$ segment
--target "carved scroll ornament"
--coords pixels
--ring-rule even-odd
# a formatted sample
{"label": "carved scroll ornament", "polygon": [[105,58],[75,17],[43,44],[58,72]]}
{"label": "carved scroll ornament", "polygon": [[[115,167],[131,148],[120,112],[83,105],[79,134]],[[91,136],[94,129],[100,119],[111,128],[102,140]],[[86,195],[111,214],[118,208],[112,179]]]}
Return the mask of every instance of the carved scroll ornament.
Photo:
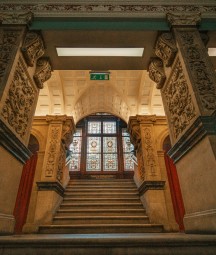
{"label": "carved scroll ornament", "polygon": [[41,37],[38,33],[34,32],[28,32],[25,37],[21,50],[25,59],[26,63],[30,66],[33,66],[35,61],[41,57],[42,57],[45,51],[43,41]]}
{"label": "carved scroll ornament", "polygon": [[57,173],[57,177],[56,177],[59,182],[62,182],[63,174],[63,172],[66,160],[66,155],[65,150],[63,145],[61,145],[59,158],[58,163]]}
{"label": "carved scroll ornament", "polygon": [[27,130],[29,123],[29,119],[31,116],[32,105],[34,105],[35,97],[36,97],[36,93],[33,88],[33,84],[32,84],[30,79],[27,74],[27,71],[23,67],[20,60],[16,68],[9,90],[8,94],[3,106],[1,114],[14,131],[22,138],[27,134],[26,130]]}
{"label": "carved scroll ornament", "polygon": [[1,85],[4,75],[6,74],[6,70],[11,60],[13,51],[15,47],[17,44],[18,38],[20,34],[20,31],[6,30],[1,29],[0,34],[0,75],[0,85]]}
{"label": "carved scroll ornament", "polygon": [[138,169],[141,180],[143,180],[144,182],[146,173],[145,169],[143,157],[143,154],[141,146],[140,146],[137,152],[137,156],[136,154],[138,163]]}
{"label": "carved scroll ornament", "polygon": [[159,58],[163,60],[164,64],[168,67],[171,66],[175,58],[177,51],[177,47],[176,47],[174,39],[171,33],[163,33],[158,39],[156,45],[155,53]]}
{"label": "carved scroll ornament", "polygon": [[27,25],[31,23],[33,18],[33,12],[21,13],[16,12],[12,13],[7,12],[3,13],[4,12],[0,13],[0,23],[5,24],[14,24]]}
{"label": "carved scroll ornament", "polygon": [[196,116],[195,108],[188,88],[188,85],[185,78],[180,61],[178,60],[175,66],[171,75],[170,81],[168,82],[166,86],[163,90],[168,108],[170,117],[171,124],[173,128],[173,133],[176,140],[179,136],[186,128],[190,123],[192,119]]}
{"label": "carved scroll ornament", "polygon": [[51,66],[49,60],[46,58],[41,58],[37,60],[36,70],[34,76],[33,75],[36,84],[38,87],[39,88],[43,88],[43,83],[48,80],[51,76]]}
{"label": "carved scroll ornament", "polygon": [[199,40],[198,42],[196,37],[200,35],[195,32],[186,32],[181,31],[179,33],[184,52],[189,65],[191,74],[195,85],[199,92],[199,96],[201,100],[203,107],[208,110],[216,110],[216,76],[213,74],[209,64],[209,60],[206,60],[206,53],[204,49],[203,51],[203,46],[199,44]]}
{"label": "carved scroll ornament", "polygon": [[158,58],[152,58],[152,59],[149,66],[149,75],[150,79],[151,79],[157,84],[157,88],[160,89],[162,88],[165,82],[166,78],[166,77],[163,66],[163,62]]}
{"label": "carved scroll ornament", "polygon": [[167,13],[167,20],[171,26],[183,26],[187,25],[194,26],[198,25],[201,21],[201,13]]}
{"label": "carved scroll ornament", "polygon": [[62,137],[62,141],[66,149],[68,149],[71,143],[72,143],[73,137],[74,126],[72,120],[66,120],[63,126]]}

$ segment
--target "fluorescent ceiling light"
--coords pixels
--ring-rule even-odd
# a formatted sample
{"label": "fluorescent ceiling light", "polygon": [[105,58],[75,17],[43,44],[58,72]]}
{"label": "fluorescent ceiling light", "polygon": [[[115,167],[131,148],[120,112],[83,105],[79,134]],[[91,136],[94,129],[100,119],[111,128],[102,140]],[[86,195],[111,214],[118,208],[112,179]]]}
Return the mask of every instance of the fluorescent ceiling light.
{"label": "fluorescent ceiling light", "polygon": [[57,48],[56,47],[58,56],[79,56],[102,57],[100,56],[106,57],[104,56],[113,57],[142,57],[144,50],[144,48]]}
{"label": "fluorescent ceiling light", "polygon": [[208,48],[208,52],[209,56],[216,56],[216,48]]}

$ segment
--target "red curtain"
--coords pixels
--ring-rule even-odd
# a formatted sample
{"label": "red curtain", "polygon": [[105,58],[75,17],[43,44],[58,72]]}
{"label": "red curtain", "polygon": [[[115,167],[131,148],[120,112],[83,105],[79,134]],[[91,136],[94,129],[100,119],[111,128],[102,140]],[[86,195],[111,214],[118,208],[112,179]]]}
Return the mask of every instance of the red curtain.
{"label": "red curtain", "polygon": [[180,186],[178,178],[177,171],[172,159],[165,153],[165,157],[164,155],[167,172],[168,178],[171,194],[174,211],[176,222],[178,223],[180,232],[181,231],[184,231],[183,216],[184,218],[185,212]]}
{"label": "red curtain", "polygon": [[37,153],[36,153],[32,155],[32,156],[26,163],[23,167],[23,169],[19,187],[14,210],[14,215],[16,222],[14,231],[17,235],[18,234],[22,232],[22,228],[26,221],[28,209],[31,193],[34,177],[37,161]]}

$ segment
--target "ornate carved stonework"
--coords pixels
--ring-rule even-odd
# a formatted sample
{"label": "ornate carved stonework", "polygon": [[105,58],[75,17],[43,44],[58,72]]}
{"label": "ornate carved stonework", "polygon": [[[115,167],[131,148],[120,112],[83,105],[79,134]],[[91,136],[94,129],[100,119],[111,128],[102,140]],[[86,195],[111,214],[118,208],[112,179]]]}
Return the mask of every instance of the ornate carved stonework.
{"label": "ornate carved stonework", "polygon": [[175,58],[177,52],[177,48],[175,44],[174,37],[173,39],[172,33],[163,33],[158,39],[156,45],[155,54],[161,59],[162,59],[166,67],[171,66]]}
{"label": "ornate carved stonework", "polygon": [[184,56],[187,62],[189,67],[189,71],[193,80],[193,85],[198,91],[197,96],[199,96],[204,109],[209,110],[216,110],[216,76],[212,74],[214,73],[213,68],[210,67],[209,60],[204,46],[200,44],[200,40],[197,40],[197,37],[199,37],[199,33],[196,31],[178,31],[177,33],[180,40]]}
{"label": "ornate carved stonework", "polygon": [[166,77],[163,66],[163,62],[158,58],[152,58],[152,59],[149,66],[149,77],[157,84],[157,88],[159,89],[162,88],[166,79]]}
{"label": "ornate carved stonework", "polygon": [[60,140],[61,130],[58,126],[52,125],[54,126],[50,126],[50,139],[47,151],[46,165],[45,168],[45,176],[48,177],[53,177],[56,165],[56,159],[58,152],[58,148]]}
{"label": "ornate carved stonework", "polygon": [[59,182],[62,182],[63,172],[64,167],[65,165],[66,159],[66,155],[64,146],[61,143],[60,153],[58,163],[57,173],[57,177],[56,177]]}
{"label": "ornate carved stonework", "polygon": [[156,122],[157,118],[156,120],[156,115],[144,115],[146,116],[141,115],[137,115],[137,120],[141,123],[152,123]]}
{"label": "ornate carved stonework", "polygon": [[173,26],[179,26],[190,25],[194,26],[198,25],[201,21],[201,13],[186,13],[180,12],[182,13],[167,13],[167,19],[170,25]]}
{"label": "ornate carved stonework", "polygon": [[46,58],[41,58],[37,60],[36,70],[34,75],[34,79],[36,84],[38,87],[39,88],[43,88],[43,83],[48,80],[51,76],[51,66],[49,60]]}
{"label": "ornate carved stonework", "polygon": [[64,145],[66,149],[68,149],[70,144],[72,143],[74,130],[75,128],[75,126],[72,120],[70,119],[69,119],[65,121],[63,126],[62,137],[62,142]]}
{"label": "ornate carved stonework", "polygon": [[144,158],[145,164],[148,168],[149,169],[149,173],[151,176],[155,176],[156,174],[156,161],[154,153],[153,141],[151,132],[151,128],[145,127],[143,130],[144,138],[143,136],[142,141],[144,148]]}
{"label": "ornate carved stonework", "polygon": [[[165,3],[160,1],[160,4],[155,4],[148,1],[109,1],[109,3],[104,3],[104,1],[91,1],[91,4],[88,0],[80,2],[80,0],[74,0],[72,4],[71,1],[66,1],[55,3],[49,1],[45,1],[38,3],[33,2],[23,3],[23,1],[19,3],[8,3],[7,0],[2,0],[0,5],[0,11],[9,12],[7,11],[18,12],[23,12],[30,11],[34,12],[35,16],[39,15],[40,17],[43,15],[52,16],[50,17],[59,16],[64,17],[73,15],[74,17],[85,14],[87,16],[93,16],[93,14],[101,15],[106,16],[106,14],[118,16],[132,16],[132,14],[137,17],[141,17],[147,14],[162,14],[170,12],[180,13],[182,15],[185,13],[204,13],[215,14],[216,10],[215,5],[207,4],[200,0],[197,4],[179,4],[177,5],[167,1]],[[6,3],[1,3],[4,1]]]}
{"label": "ornate carved stonework", "polygon": [[36,99],[36,91],[34,90],[34,86],[32,81],[28,75],[27,70],[25,70],[24,66],[20,58],[19,60],[14,73],[13,79],[10,86],[8,94],[2,108],[1,115],[13,130],[22,138],[27,134],[27,130],[29,127],[29,119],[31,118],[32,110],[32,104],[33,106]]}
{"label": "ornate carved stonework", "polygon": [[[25,13],[12,12],[14,13],[4,12],[0,13],[0,23],[5,24],[19,24],[21,25],[26,24],[24,25],[29,24],[32,22],[33,17],[33,13],[30,11],[29,11]],[[9,8],[5,11],[7,11],[11,8]]]}
{"label": "ornate carved stonework", "polygon": [[21,50],[28,66],[33,66],[35,61],[39,58],[42,57],[45,51],[43,41],[41,37],[38,33],[34,32],[28,32],[25,37]]}
{"label": "ornate carved stonework", "polygon": [[138,164],[138,169],[141,180],[143,180],[144,182],[146,173],[145,169],[143,157],[143,154],[141,146],[140,146],[138,150],[137,151],[137,155],[136,153]]}
{"label": "ornate carved stonework", "polygon": [[8,29],[7,31],[2,29],[0,31],[0,88],[1,86],[3,87],[2,81],[4,76],[5,76],[6,70],[10,61],[11,61],[12,56],[14,47],[17,45],[18,38],[20,34],[20,31],[17,31]]}
{"label": "ornate carved stonework", "polygon": [[134,119],[134,117],[130,117],[129,121],[129,125],[127,126],[129,126],[128,130],[129,128],[130,137],[131,141],[135,148],[135,150],[138,148],[141,141],[141,137],[140,128],[139,122],[136,120],[136,116]]}
{"label": "ornate carved stonework", "polygon": [[173,133],[176,140],[179,136],[186,128],[189,125],[196,115],[195,109],[188,87],[182,68],[180,61],[178,60],[175,65],[171,74],[170,80],[167,82],[166,86],[162,90],[165,97],[168,110],[169,110],[170,120],[172,127]]}

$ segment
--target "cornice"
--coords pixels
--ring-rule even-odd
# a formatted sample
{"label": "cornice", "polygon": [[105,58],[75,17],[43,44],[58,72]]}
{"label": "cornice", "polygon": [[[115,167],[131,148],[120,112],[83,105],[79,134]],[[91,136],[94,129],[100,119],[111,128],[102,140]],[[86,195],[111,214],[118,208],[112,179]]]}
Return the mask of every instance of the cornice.
{"label": "cornice", "polygon": [[150,190],[164,190],[165,185],[165,181],[144,181],[138,189],[140,197],[142,195],[147,191]]}
{"label": "cornice", "polygon": [[12,2],[11,4],[9,0],[1,1],[0,8],[0,12],[11,12],[16,13],[32,11],[35,17],[71,17],[71,13],[75,17],[135,17],[156,17],[165,18],[166,13],[170,12],[181,13],[201,12],[203,16],[209,16],[216,17],[216,3],[212,3],[212,1],[206,1],[204,4],[203,1],[190,1],[190,4],[186,1],[181,1],[181,4],[177,4],[172,1],[154,1],[154,4],[151,4],[150,1],[109,1],[104,4],[104,1],[73,1],[73,3],[70,1],[31,1],[29,4],[29,1],[17,1],[17,3]]}
{"label": "cornice", "polygon": [[40,181],[42,182],[37,182],[38,190],[41,191],[54,191],[59,194],[59,195],[63,197],[65,189],[63,187],[59,182],[51,181]]}

